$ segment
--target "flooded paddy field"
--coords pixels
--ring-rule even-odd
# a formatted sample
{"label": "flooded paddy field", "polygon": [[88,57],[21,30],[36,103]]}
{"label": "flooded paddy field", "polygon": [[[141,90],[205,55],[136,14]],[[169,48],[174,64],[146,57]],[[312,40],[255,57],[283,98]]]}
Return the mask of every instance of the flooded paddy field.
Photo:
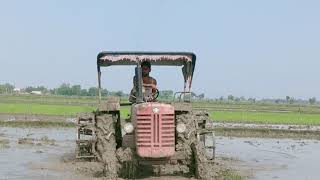
{"label": "flooded paddy field", "polygon": [[0,179],[54,179],[68,175],[68,172],[59,171],[59,164],[64,154],[72,152],[74,148],[75,130],[70,128],[66,129],[40,128],[0,128],[0,141],[2,140],[8,142],[4,145],[0,145]]}
{"label": "flooded paddy field", "polygon": [[320,161],[320,141],[309,139],[292,139],[258,138],[242,138],[222,137],[218,137],[217,142],[217,152],[218,156],[233,158],[234,168],[247,173],[247,179],[262,179],[260,180],[279,179],[302,180],[304,179],[311,180],[319,179],[320,174],[318,166],[318,162]]}
{"label": "flooded paddy field", "polygon": [[[99,179],[103,179],[98,175],[101,168],[98,164],[91,162],[76,163],[74,159],[76,132],[75,128],[18,128],[0,127],[0,179]],[[218,136],[216,142],[217,160],[236,170],[247,179],[317,179],[320,175],[317,164],[320,160],[320,141],[311,139],[287,139],[283,138],[279,139],[275,138],[244,138],[226,137]],[[187,179],[182,177],[150,177],[146,179]]]}

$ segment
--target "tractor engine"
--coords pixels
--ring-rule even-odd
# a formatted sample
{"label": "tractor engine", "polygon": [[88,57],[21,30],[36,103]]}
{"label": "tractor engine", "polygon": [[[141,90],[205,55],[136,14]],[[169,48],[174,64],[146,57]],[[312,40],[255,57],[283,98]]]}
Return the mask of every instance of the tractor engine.
{"label": "tractor engine", "polygon": [[155,102],[150,103],[142,103],[132,106],[132,117],[131,121],[134,127],[134,131],[136,151],[139,156],[143,158],[163,158],[173,156],[175,152],[175,119],[174,108],[172,105]]}

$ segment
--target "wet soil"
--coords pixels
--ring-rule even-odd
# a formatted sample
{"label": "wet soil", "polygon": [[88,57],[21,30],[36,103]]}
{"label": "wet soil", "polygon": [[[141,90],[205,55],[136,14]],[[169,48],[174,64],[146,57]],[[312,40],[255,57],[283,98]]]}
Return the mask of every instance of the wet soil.
{"label": "wet soil", "polygon": [[320,126],[301,125],[295,125],[277,124],[252,124],[244,123],[212,123],[213,127],[218,128],[236,128],[255,129],[260,129],[279,130],[284,130],[301,131],[320,131]]}
{"label": "wet soil", "polygon": [[213,127],[215,130],[215,134],[220,136],[235,137],[248,137],[271,138],[282,138],[305,139],[315,139],[320,140],[320,126],[298,125],[276,125],[268,124],[270,125],[262,124],[256,124],[234,123],[213,123]]}
{"label": "wet soil", "polygon": [[75,122],[75,117],[58,115],[50,115],[32,114],[24,114],[16,113],[18,114],[6,113],[0,113],[0,120],[5,121],[32,121],[45,121],[64,122]]}
{"label": "wet soil", "polygon": [[[217,141],[218,145],[217,151],[220,156],[229,157],[233,159],[230,166],[248,173],[247,179],[260,179],[264,180],[275,179],[289,179],[296,180],[305,179],[316,180],[320,176],[320,172],[318,170],[318,163],[320,160],[320,141],[316,140],[295,139],[255,138],[243,138],[223,137],[219,137]],[[236,162],[233,166],[232,164]]]}
{"label": "wet soil", "polygon": [[[88,162],[75,159],[75,138],[76,130],[69,128],[62,129],[46,128],[0,128],[1,139],[8,139],[4,142],[10,145],[10,148],[0,150],[0,177],[5,177],[11,179],[78,179],[105,179],[104,174],[105,167],[104,164],[96,162]],[[156,177],[144,174],[139,179],[193,179],[189,177],[173,176]],[[221,164],[217,163],[217,167],[221,168],[223,159],[221,159]],[[143,173],[144,169],[138,169]],[[123,155],[120,157],[126,159]],[[126,155],[126,152],[121,153]]]}
{"label": "wet soil", "polygon": [[[102,177],[103,167],[100,163],[94,162],[83,162],[75,160],[75,138],[76,130],[72,128],[4,128],[0,127],[0,147],[3,143],[9,147],[0,149],[0,177],[6,179],[75,179],[79,180],[86,179],[106,179]],[[311,139],[259,138],[217,137],[217,146],[216,150],[217,158],[216,162],[218,167],[228,167],[221,170],[221,177],[226,177],[230,169],[234,169],[241,175],[249,179],[317,179],[320,175],[318,168],[318,163],[320,160],[320,141]],[[193,179],[188,177],[172,176],[159,177],[150,176],[141,178],[143,179]],[[30,143],[18,143],[20,138],[29,138]],[[37,145],[40,141],[41,145]]]}
{"label": "wet soil", "polygon": [[3,138],[0,137],[0,149],[9,148],[10,148],[9,143],[11,142],[7,139]]}
{"label": "wet soil", "polygon": [[252,128],[254,129],[240,128],[215,128],[215,134],[219,136],[234,137],[249,137],[270,138],[277,138],[284,139],[282,138],[302,139],[313,139],[320,140],[320,132],[314,131],[301,131],[281,130],[260,129]]}
{"label": "wet soil", "polygon": [[[50,145],[54,146],[55,144],[55,140],[53,139],[49,139],[48,136],[44,136],[39,139],[31,138],[29,137],[19,138],[17,142],[18,144],[22,144],[37,145],[39,146],[44,145]],[[28,134],[27,136],[29,136]]]}

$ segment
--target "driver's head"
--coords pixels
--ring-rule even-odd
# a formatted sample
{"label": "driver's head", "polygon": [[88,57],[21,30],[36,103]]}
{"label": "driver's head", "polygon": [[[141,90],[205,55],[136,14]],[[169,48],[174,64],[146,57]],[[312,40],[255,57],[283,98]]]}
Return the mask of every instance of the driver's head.
{"label": "driver's head", "polygon": [[143,61],[141,64],[142,72],[142,76],[144,76],[144,77],[149,75],[149,74],[151,70],[151,65],[149,61]]}

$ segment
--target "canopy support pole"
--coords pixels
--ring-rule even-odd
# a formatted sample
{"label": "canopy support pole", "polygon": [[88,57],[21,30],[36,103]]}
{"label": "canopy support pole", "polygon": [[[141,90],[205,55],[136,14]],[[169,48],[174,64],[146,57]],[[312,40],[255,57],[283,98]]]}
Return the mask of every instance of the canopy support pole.
{"label": "canopy support pole", "polygon": [[97,68],[98,70],[98,91],[99,101],[99,105],[101,102],[101,72],[99,64]]}

